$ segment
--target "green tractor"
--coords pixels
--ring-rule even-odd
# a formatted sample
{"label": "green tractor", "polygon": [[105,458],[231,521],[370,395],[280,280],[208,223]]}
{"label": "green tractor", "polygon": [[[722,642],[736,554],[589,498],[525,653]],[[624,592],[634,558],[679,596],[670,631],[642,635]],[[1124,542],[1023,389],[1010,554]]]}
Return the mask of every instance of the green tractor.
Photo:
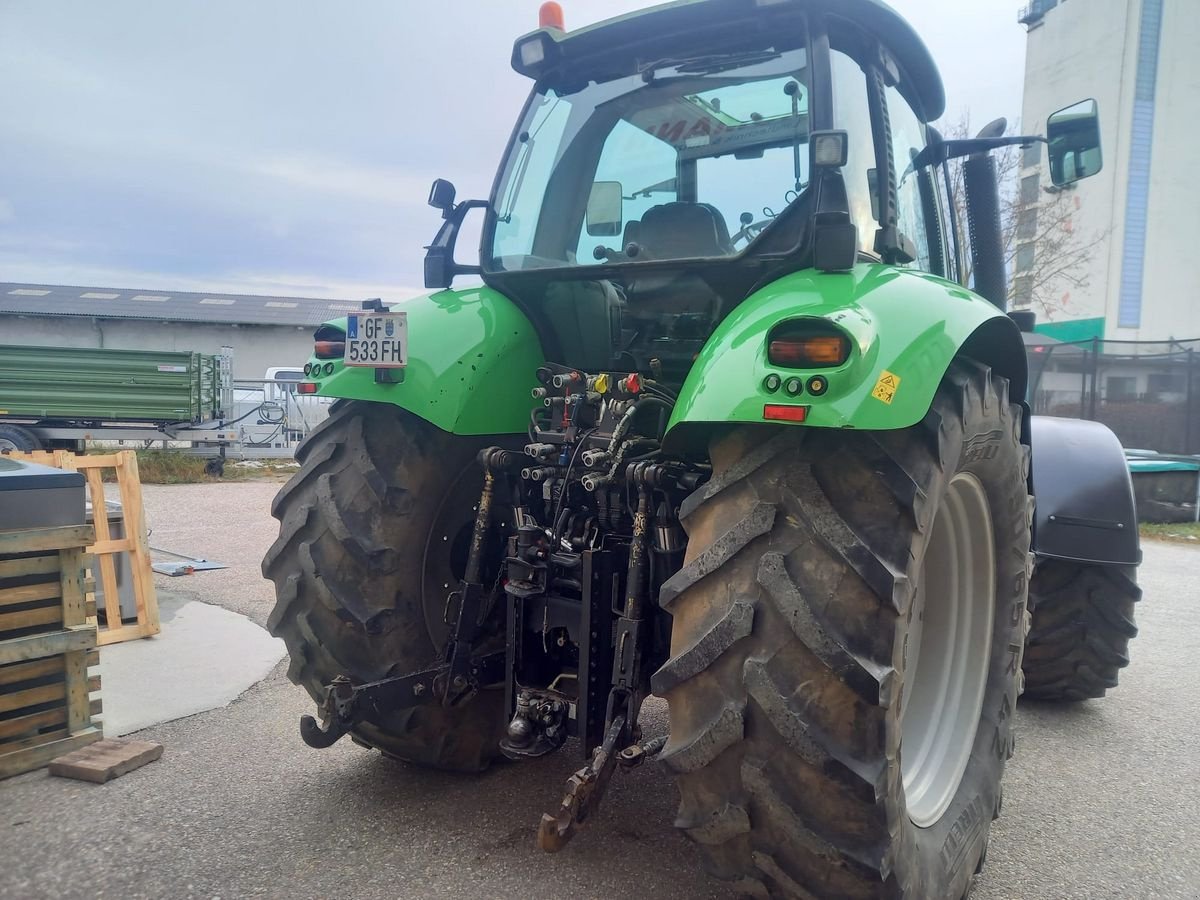
{"label": "green tractor", "polygon": [[[1007,313],[993,148],[1047,141],[1053,178],[1062,184],[1099,169],[1097,110],[1089,100],[1049,119],[1046,137],[1004,137],[998,124],[971,140],[945,141],[927,124],[944,112],[943,85],[915,31],[879,0],[683,0],[568,33],[551,2],[539,29],[516,40],[512,66],[535,82],[487,200],[456,201],[453,185],[438,179],[429,198],[444,220],[424,259],[428,295],[389,308],[378,302],[318,328],[302,391],[341,399],[297,453],[303,467],[274,501],[281,534],[262,565],[279,596],[268,625],[289,646],[291,679],[309,690],[320,716],[301,719],[302,739],[319,748],[343,737],[420,766],[477,773],[499,757],[528,762],[574,741],[584,763],[537,829],[540,847],[558,851],[595,812],[615,769],[655,758],[674,774],[682,798],[676,823],[700,844],[711,872],[742,894],[778,897],[963,897],[983,863],[1022,686],[1043,699],[1100,697],[1127,661],[1139,550],[1128,472],[1117,439],[1097,424],[1029,416],[1022,331]],[[967,288],[946,193],[947,160],[964,157],[975,289]],[[478,266],[455,261],[456,234],[472,209],[484,218]],[[652,694],[669,704],[669,735],[643,735],[638,713]],[[483,285],[450,290],[459,275],[474,275]]]}

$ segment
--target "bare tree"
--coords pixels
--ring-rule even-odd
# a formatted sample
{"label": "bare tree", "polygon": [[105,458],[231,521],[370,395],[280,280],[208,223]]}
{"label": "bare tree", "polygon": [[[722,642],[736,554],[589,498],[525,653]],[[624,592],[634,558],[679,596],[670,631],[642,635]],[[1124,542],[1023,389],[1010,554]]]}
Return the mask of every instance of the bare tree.
{"label": "bare tree", "polygon": [[[1009,302],[1015,308],[1035,308],[1040,316],[1050,320],[1071,313],[1070,292],[1085,290],[1089,284],[1088,261],[1108,232],[1090,232],[1077,226],[1078,200],[1072,188],[1043,187],[1037,179],[1029,180],[1031,173],[1022,178],[1022,148],[1010,147],[994,152],[999,184],[1002,246],[1009,279]],[[971,283],[973,264],[970,255],[962,161],[953,159],[950,163],[950,196],[955,210],[958,244],[964,251],[963,265],[967,283]],[[974,137],[968,116],[964,115],[943,132],[946,140]],[[1040,144],[1035,146],[1038,153],[1045,153]]]}

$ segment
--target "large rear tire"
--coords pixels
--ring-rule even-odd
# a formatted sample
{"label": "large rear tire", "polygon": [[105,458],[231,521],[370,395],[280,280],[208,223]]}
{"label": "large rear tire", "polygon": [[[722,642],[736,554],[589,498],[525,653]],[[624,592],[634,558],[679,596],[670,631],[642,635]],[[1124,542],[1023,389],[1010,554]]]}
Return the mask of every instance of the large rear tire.
{"label": "large rear tire", "polygon": [[1024,658],[1027,697],[1053,701],[1076,701],[1103,697],[1108,689],[1117,687],[1120,669],[1129,664],[1129,642],[1138,634],[1134,619],[1134,606],[1141,596],[1134,567],[1089,565],[1049,559],[1038,566],[1031,581],[1029,596],[1032,624]]}
{"label": "large rear tire", "polygon": [[[268,620],[269,631],[285,641],[291,660],[287,676],[320,703],[326,685],[340,674],[360,683],[418,670],[435,663],[450,631],[442,620],[446,598],[462,574],[483,476],[474,456],[488,439],[453,436],[401,409],[383,404],[341,401],[296,452],[302,468],[277,495],[271,512],[281,523],[279,536],[263,561],[263,574],[275,583],[278,601]],[[404,760],[439,769],[481,771],[496,755],[505,724],[502,690],[484,690],[460,708],[448,709],[435,704],[382,712],[379,717],[360,723],[350,734],[358,742]]]}
{"label": "large rear tire", "polygon": [[654,690],[669,701],[671,730],[663,758],[676,775],[682,799],[676,823],[701,845],[710,871],[747,895],[792,898],[963,898],[983,862],[990,823],[1000,809],[1002,772],[1014,744],[1011,732],[1027,618],[1031,501],[1027,494],[1028,451],[1021,443],[1020,407],[1009,403],[1007,382],[979,365],[953,365],[923,422],[907,430],[874,433],[787,428],[770,435],[759,428],[739,429],[712,444],[713,477],[681,510],[689,541],[685,566],[664,586],[660,600],[674,616],[671,659],[654,677]]}

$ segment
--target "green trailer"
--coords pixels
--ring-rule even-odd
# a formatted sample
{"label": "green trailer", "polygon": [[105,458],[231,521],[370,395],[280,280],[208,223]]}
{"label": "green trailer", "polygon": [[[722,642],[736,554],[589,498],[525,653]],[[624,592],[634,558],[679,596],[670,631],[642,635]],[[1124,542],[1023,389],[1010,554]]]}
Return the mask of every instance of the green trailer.
{"label": "green trailer", "polygon": [[228,357],[187,351],[164,351],[0,345],[0,451],[36,449],[94,438],[143,440],[204,438],[208,442],[224,435],[213,433],[212,424],[225,416],[231,399],[230,363]]}

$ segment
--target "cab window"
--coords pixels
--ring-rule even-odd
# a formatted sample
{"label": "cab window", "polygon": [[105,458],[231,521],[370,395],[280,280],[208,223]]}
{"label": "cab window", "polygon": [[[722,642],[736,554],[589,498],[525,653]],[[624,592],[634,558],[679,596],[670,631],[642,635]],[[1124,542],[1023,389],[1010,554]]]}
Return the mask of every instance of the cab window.
{"label": "cab window", "polygon": [[916,259],[912,265],[925,271],[931,271],[931,222],[926,222],[925,204],[921,195],[921,175],[910,168],[914,158],[925,146],[925,128],[897,88],[887,86],[885,93],[890,129],[890,137],[896,185],[897,223],[898,230],[912,241],[916,249]]}

